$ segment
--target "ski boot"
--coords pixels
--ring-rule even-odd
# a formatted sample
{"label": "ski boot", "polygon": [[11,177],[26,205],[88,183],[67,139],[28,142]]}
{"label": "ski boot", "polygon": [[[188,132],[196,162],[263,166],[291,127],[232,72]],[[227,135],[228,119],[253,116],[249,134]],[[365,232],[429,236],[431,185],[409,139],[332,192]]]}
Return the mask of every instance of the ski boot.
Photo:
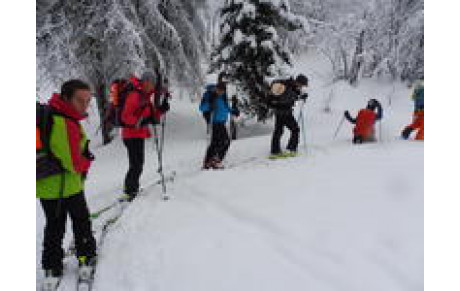
{"label": "ski boot", "polygon": [[57,290],[58,287],[62,278],[62,270],[45,269],[45,276],[42,287],[42,291],[53,291]]}
{"label": "ski boot", "polygon": [[78,279],[78,290],[91,290],[92,284],[93,282],[96,263],[96,257],[93,257],[89,258],[86,256],[81,256],[77,258],[79,262]]}
{"label": "ski boot", "polygon": [[217,171],[217,169],[221,170],[224,169],[224,166],[222,162],[219,158],[214,158],[212,161],[212,169],[216,169]]}

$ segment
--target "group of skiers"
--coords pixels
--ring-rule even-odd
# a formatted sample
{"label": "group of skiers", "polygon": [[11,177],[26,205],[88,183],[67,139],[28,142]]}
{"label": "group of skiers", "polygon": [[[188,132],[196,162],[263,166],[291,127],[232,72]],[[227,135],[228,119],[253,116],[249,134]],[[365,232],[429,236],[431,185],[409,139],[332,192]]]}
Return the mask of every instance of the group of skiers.
{"label": "group of skiers", "polygon": [[[65,232],[67,213],[72,222],[77,257],[81,270],[93,272],[97,256],[96,251],[96,242],[91,229],[90,215],[84,193],[84,182],[94,157],[89,148],[89,142],[80,123],[86,117],[92,94],[89,85],[80,80],[69,80],[62,85],[60,94],[54,93],[47,105],[37,104],[37,175],[36,190],[46,218],[43,247],[42,264],[49,290],[53,290],[59,282],[63,272],[63,253],[62,242]],[[145,140],[153,136],[148,125],[159,125],[170,107],[168,100],[170,96],[161,81],[158,72],[146,70],[139,79],[131,75],[128,79],[116,80],[110,85],[110,96],[111,104],[107,116],[112,123],[121,127],[123,142],[126,148],[129,164],[124,183],[124,194],[119,200],[129,202],[136,198],[140,189],[139,180],[142,173],[145,160]],[[299,142],[300,127],[293,113],[293,108],[297,100],[306,100],[308,96],[304,89],[308,86],[308,78],[300,73],[297,77],[272,82],[266,104],[273,110],[275,118],[275,126],[271,142],[271,153],[269,157],[273,159],[296,156]],[[210,129],[210,140],[203,163],[203,169],[222,169],[224,158],[231,144],[226,125],[230,115],[239,116],[240,112],[235,104],[229,105],[225,79],[219,77],[218,83],[207,86],[199,107]],[[365,109],[360,110],[354,119],[347,110],[343,117],[354,124],[353,135],[353,144],[376,141],[374,124],[383,117],[382,105],[375,99],[370,99]],[[403,130],[402,137],[407,139],[413,130],[418,131],[416,139],[423,140],[423,83],[419,83],[414,91],[413,97],[415,102],[414,121]],[[291,131],[286,153],[281,150],[280,140],[285,126]],[[159,136],[154,127],[154,139]]]}
{"label": "group of skiers", "polygon": [[[66,224],[67,215],[69,215],[72,223],[76,253],[79,263],[79,275],[85,273],[92,277],[97,258],[95,239],[92,232],[90,214],[84,194],[84,182],[94,156],[89,149],[89,142],[80,123],[86,117],[92,94],[89,85],[80,80],[69,80],[62,85],[60,94],[54,93],[47,105],[37,103],[36,146],[37,153],[36,194],[40,201],[46,218],[43,243],[42,264],[45,274],[44,290],[55,290],[62,276],[64,252],[62,245]],[[163,88],[156,88],[158,74],[152,71],[146,71],[140,79],[132,76],[127,80],[117,80],[112,83],[110,90],[111,100],[118,98],[118,104],[111,103],[108,116],[113,115],[113,122],[121,125],[122,138],[127,151],[129,165],[124,182],[124,195],[120,198],[120,202],[131,202],[139,192],[139,180],[143,170],[145,155],[145,140],[152,136],[148,124],[160,124],[160,119],[169,109],[168,95]]]}

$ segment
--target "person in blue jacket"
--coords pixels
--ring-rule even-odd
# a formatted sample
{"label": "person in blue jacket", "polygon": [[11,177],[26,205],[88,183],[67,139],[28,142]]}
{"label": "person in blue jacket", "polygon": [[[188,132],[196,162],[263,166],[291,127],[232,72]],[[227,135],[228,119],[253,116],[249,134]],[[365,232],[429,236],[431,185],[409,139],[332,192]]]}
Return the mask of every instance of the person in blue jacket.
{"label": "person in blue jacket", "polygon": [[223,168],[222,162],[227,152],[230,145],[230,139],[226,127],[226,122],[228,121],[229,113],[239,117],[239,110],[236,108],[232,108],[229,106],[226,91],[226,87],[225,83],[221,82],[214,86],[212,85],[207,86],[207,90],[203,95],[199,108],[207,122],[211,127],[211,141],[207,149],[203,165],[203,169],[219,169]]}

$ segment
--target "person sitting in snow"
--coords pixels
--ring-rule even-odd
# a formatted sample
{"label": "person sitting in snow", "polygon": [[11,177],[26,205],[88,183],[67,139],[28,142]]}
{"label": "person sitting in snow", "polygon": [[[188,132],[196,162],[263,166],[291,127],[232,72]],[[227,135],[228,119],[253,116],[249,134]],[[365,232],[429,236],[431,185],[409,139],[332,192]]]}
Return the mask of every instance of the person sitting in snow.
{"label": "person sitting in snow", "polygon": [[[305,75],[299,74],[295,79],[291,78],[286,80],[277,80],[272,83],[271,87],[271,91],[268,97],[267,105],[274,110],[275,118],[275,126],[272,138],[271,147],[271,153],[270,158],[273,159],[298,155],[297,151],[299,140],[300,127],[293,115],[293,108],[297,100],[305,100],[309,97],[307,93],[302,93],[302,87],[308,87],[308,79]],[[291,135],[287,147],[288,152],[284,154],[281,150],[280,142],[283,132],[285,126],[291,131]]]}
{"label": "person sitting in snow", "polygon": [[223,167],[222,162],[230,146],[230,139],[227,131],[226,124],[229,114],[239,116],[239,110],[236,108],[231,108],[228,103],[228,98],[226,92],[226,87],[225,83],[221,81],[214,88],[210,88],[204,93],[199,109],[203,114],[211,126],[211,141],[207,149],[205,158],[203,164],[203,169],[222,169]]}
{"label": "person sitting in snow", "polygon": [[354,133],[353,142],[355,144],[360,144],[366,142],[372,142],[376,141],[375,134],[375,129],[374,127],[375,123],[381,119],[383,115],[383,110],[381,105],[379,101],[375,99],[369,99],[368,103],[366,108],[360,110],[356,118],[352,118],[348,110],[344,112],[344,115],[347,120],[356,125],[353,129],[353,135]]}
{"label": "person sitting in snow", "polygon": [[414,108],[413,119],[412,123],[404,128],[401,134],[403,139],[408,139],[411,133],[415,130],[417,132],[414,140],[424,140],[424,87],[423,80],[419,81],[415,87],[412,96],[413,101],[414,99]]}

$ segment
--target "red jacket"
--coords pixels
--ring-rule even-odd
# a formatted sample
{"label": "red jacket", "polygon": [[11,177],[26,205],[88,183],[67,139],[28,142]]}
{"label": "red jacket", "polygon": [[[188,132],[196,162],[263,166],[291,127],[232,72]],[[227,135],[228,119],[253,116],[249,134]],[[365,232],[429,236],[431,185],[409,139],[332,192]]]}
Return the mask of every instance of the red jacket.
{"label": "red jacket", "polygon": [[78,122],[86,118],[86,116],[81,114],[74,109],[71,104],[61,99],[59,94],[54,93],[49,101],[49,104],[54,110],[66,117],[65,120],[67,132],[67,136],[71,160],[75,171],[82,173],[87,172],[90,166],[91,162],[90,160],[82,155],[81,147],[80,142],[85,138],[83,135],[81,126]]}
{"label": "red jacket", "polygon": [[152,92],[142,93],[138,91],[134,91],[130,92],[126,98],[121,118],[124,123],[131,127],[122,127],[122,139],[140,138],[144,138],[143,139],[151,137],[151,133],[147,125],[140,126],[143,118],[153,118],[156,120],[160,120],[162,113],[159,109],[154,108],[152,101],[153,98],[157,98],[155,93],[152,89]]}
{"label": "red jacket", "polygon": [[353,130],[355,136],[360,136],[365,139],[370,138],[374,135],[374,125],[377,116],[375,112],[369,109],[361,109],[358,114],[356,118],[356,124]]}

